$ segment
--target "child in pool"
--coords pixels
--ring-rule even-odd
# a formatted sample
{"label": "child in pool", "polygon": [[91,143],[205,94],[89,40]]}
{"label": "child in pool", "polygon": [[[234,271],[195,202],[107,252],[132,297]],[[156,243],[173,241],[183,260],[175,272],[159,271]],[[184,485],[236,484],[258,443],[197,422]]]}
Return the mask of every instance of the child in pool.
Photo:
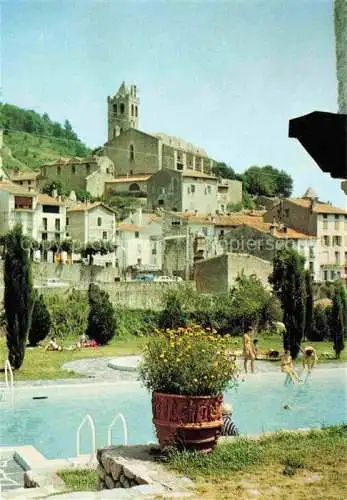
{"label": "child in pool", "polygon": [[292,357],[291,356],[290,351],[286,350],[282,356],[281,357],[280,365],[281,369],[282,372],[287,374],[287,375],[293,383],[297,382],[301,382],[301,380],[294,370],[294,366]]}
{"label": "child in pool", "polygon": [[307,368],[309,373],[312,370],[316,364],[318,360],[317,353],[316,355],[316,351],[312,346],[308,346],[304,349],[303,354],[303,368],[305,369]]}

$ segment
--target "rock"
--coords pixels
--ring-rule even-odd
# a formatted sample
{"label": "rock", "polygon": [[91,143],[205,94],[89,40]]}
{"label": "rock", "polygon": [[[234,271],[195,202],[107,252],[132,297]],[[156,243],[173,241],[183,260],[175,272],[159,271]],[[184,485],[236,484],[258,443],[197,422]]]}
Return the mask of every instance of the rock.
{"label": "rock", "polygon": [[114,480],[117,481],[119,478],[122,472],[123,467],[120,463],[113,461],[112,461],[110,465],[110,472]]}
{"label": "rock", "polygon": [[99,477],[98,476],[96,483],[96,489],[99,491],[105,489],[105,484],[104,480],[103,480]]}
{"label": "rock", "polygon": [[153,484],[153,480],[146,474],[145,473],[141,473],[141,475],[136,475],[135,479],[137,484],[140,485],[146,485]]}
{"label": "rock", "polygon": [[108,475],[105,478],[105,482],[108,489],[114,489],[115,485],[115,483],[112,477]]}
{"label": "rock", "polygon": [[132,469],[129,465],[125,465],[124,467],[123,465],[123,472],[126,477],[131,480],[135,478],[136,476]]}
{"label": "rock", "polygon": [[106,472],[103,466],[99,464],[98,463],[97,469],[97,473],[100,479],[104,480],[106,476]]}
{"label": "rock", "polygon": [[40,486],[37,479],[34,474],[33,471],[26,471],[28,472],[24,472],[24,488],[37,488]]}
{"label": "rock", "polygon": [[127,489],[131,487],[130,482],[126,477],[125,477],[122,484],[123,484],[123,488],[127,488]]}

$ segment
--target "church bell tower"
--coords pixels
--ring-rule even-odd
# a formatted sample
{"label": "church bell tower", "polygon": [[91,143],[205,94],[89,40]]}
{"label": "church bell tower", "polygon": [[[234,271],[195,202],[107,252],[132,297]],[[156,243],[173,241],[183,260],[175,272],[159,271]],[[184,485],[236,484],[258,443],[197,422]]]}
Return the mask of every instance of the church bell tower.
{"label": "church bell tower", "polygon": [[135,83],[128,88],[124,81],[114,96],[107,98],[108,108],[108,142],[120,135],[121,132],[131,128],[138,129],[139,111],[139,99],[137,96],[137,89]]}

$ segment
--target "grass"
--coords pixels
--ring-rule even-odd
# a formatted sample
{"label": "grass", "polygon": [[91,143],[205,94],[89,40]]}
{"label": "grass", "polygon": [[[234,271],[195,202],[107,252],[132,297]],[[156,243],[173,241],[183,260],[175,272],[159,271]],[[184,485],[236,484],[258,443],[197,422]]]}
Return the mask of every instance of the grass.
{"label": "grass", "polygon": [[[46,352],[43,347],[38,347],[26,350],[23,366],[14,373],[16,380],[37,380],[81,377],[81,375],[65,370],[61,368],[64,363],[75,360],[87,358],[120,356],[127,355],[132,355],[140,353],[145,339],[144,337],[139,337],[134,336],[125,338],[114,338],[109,345],[97,347],[96,349],[86,348],[76,351]],[[5,359],[7,358],[7,350],[5,338],[0,338],[0,366],[4,366]],[[64,347],[68,347],[76,343],[76,339],[71,337],[66,339],[61,343]]]}
{"label": "grass", "polygon": [[66,470],[58,471],[57,474],[64,482],[66,486],[67,492],[86,491],[96,491],[96,481],[98,476],[96,470],[88,469],[79,469],[77,470]]}
{"label": "grass", "polygon": [[287,499],[303,500],[347,498],[347,465],[345,459],[347,451],[347,425],[323,429],[306,433],[278,433],[255,440],[239,438],[232,442],[223,442],[210,454],[204,455],[186,452],[181,453],[175,452],[170,456],[167,465],[170,469],[190,477],[196,484],[198,498],[215,499],[242,499],[251,498],[251,490],[259,490],[260,497],[268,500]]}

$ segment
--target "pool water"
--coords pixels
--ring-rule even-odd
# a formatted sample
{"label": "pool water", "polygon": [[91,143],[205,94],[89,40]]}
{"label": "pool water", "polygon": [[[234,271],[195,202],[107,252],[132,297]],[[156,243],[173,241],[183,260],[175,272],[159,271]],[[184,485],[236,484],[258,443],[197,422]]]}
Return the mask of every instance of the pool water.
{"label": "pool water", "polygon": [[[48,458],[72,457],[76,455],[76,430],[85,415],[90,413],[96,425],[96,438],[98,447],[107,445],[107,428],[118,411],[123,413],[128,424],[128,444],[144,444],[155,439],[151,416],[150,396],[136,380],[109,384],[94,384],[36,387],[20,387],[15,389],[15,397],[14,408],[0,408],[0,446],[9,446],[31,444]],[[234,389],[225,394],[225,401],[233,404],[234,411],[233,418],[242,434],[258,434],[265,431],[304,428],[347,422],[346,368],[319,368],[301,385],[284,385],[284,375],[277,372],[261,373],[249,376]],[[91,449],[91,439],[89,430],[86,426],[81,433],[81,453],[89,453]],[[123,444],[123,427],[119,421],[113,429],[113,444]],[[290,405],[291,410],[284,410],[284,405]],[[48,396],[46,400],[31,398]]]}

